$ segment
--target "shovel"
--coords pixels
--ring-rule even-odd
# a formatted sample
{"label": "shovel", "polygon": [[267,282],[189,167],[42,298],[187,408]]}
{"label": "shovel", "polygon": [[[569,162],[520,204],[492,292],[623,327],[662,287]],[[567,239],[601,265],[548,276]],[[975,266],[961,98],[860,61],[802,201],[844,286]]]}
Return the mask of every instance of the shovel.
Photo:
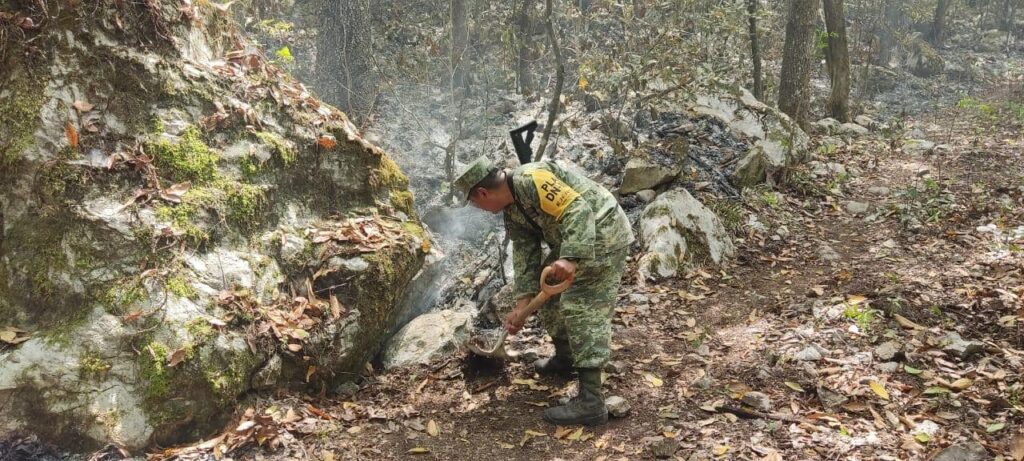
{"label": "shovel", "polygon": [[[566,291],[573,282],[572,278],[567,279],[555,285],[549,285],[546,281],[552,267],[545,267],[540,278],[540,292],[531,300],[526,308],[525,315],[525,319],[530,316],[552,297]],[[495,344],[489,348],[481,345],[480,337],[475,338],[469,342],[468,347],[472,352],[480,356],[500,358],[503,359],[509,357],[503,346],[508,333],[503,327]]]}

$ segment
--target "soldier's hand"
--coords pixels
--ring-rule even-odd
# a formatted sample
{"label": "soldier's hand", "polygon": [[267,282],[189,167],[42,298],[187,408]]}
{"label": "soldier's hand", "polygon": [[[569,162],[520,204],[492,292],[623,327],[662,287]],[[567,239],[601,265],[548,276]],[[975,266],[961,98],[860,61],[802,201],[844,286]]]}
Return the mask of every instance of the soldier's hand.
{"label": "soldier's hand", "polygon": [[575,274],[577,265],[576,263],[565,259],[558,259],[549,266],[553,269],[552,270],[549,275],[554,278],[559,282],[573,278]]}
{"label": "soldier's hand", "polygon": [[508,333],[513,335],[517,333],[525,324],[527,316],[523,315],[530,301],[530,298],[525,297],[518,300],[515,307],[505,320],[505,328]]}

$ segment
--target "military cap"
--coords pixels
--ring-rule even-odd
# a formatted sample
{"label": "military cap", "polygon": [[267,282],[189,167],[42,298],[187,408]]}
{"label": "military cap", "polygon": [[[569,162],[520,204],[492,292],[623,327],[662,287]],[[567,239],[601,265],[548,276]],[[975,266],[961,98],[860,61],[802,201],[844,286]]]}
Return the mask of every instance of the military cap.
{"label": "military cap", "polygon": [[452,186],[454,191],[460,194],[462,200],[468,200],[469,195],[474,186],[487,177],[496,168],[493,162],[485,156],[481,156],[473,161],[454,182]]}

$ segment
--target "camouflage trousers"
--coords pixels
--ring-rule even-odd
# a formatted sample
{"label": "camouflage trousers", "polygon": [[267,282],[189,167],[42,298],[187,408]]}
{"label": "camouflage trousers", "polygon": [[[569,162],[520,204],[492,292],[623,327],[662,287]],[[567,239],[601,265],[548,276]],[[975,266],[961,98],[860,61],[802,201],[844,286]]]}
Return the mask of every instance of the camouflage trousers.
{"label": "camouflage trousers", "polygon": [[542,324],[551,338],[569,340],[575,368],[601,368],[610,360],[611,322],[628,254],[628,247],[605,253],[598,253],[594,259],[580,262],[577,268],[575,280],[569,289],[547,303],[538,313]]}

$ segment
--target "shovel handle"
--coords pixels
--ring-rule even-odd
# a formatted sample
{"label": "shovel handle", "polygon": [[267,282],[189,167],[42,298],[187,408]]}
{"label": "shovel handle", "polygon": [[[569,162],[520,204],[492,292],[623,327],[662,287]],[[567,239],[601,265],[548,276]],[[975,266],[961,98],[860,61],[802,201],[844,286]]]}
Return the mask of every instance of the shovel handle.
{"label": "shovel handle", "polygon": [[573,282],[573,278],[569,278],[555,285],[550,285],[546,282],[548,274],[553,270],[549,265],[543,269],[540,280],[541,291],[531,300],[525,310],[525,314],[524,319],[529,317],[552,297],[567,290]]}

